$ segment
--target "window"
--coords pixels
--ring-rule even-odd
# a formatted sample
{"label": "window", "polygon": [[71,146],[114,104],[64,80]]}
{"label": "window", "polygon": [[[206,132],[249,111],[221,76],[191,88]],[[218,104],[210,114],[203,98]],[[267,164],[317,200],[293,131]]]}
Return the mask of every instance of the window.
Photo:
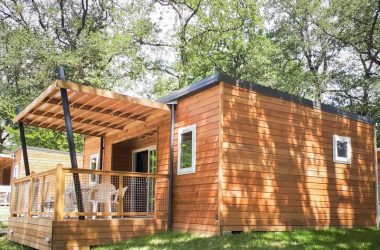
{"label": "window", "polygon": [[19,178],[20,176],[19,165],[14,165],[13,172],[13,178]]}
{"label": "window", "polygon": [[[90,156],[90,164],[89,169],[94,170],[99,170],[99,160],[98,162],[99,155],[97,154],[95,154]],[[99,181],[98,180],[99,175],[93,174],[91,174],[90,178],[90,182],[91,184],[95,184]]]}
{"label": "window", "polygon": [[351,138],[347,137],[335,135],[333,137],[333,161],[337,163],[345,163],[350,164],[351,162]]}
{"label": "window", "polygon": [[196,164],[196,125],[191,125],[186,127],[179,129],[178,134],[178,174],[181,175],[181,174],[194,173]]}

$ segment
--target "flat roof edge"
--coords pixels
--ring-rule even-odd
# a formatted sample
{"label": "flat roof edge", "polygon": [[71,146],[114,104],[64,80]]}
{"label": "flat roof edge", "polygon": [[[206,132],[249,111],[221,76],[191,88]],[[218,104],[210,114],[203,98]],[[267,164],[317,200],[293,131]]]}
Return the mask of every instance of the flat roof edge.
{"label": "flat roof edge", "polygon": [[210,86],[219,82],[225,77],[223,74],[218,73],[213,75],[212,75],[202,79],[196,82],[181,89],[175,91],[157,100],[158,102],[167,103],[178,99],[191,94],[194,94],[194,92],[198,92]]}
{"label": "flat roof edge", "polygon": [[[30,151],[38,152],[43,153],[60,154],[65,155],[69,155],[69,151],[61,150],[52,149],[37,147],[31,146],[27,146],[27,150]],[[18,147],[14,152],[14,154],[22,149],[20,148],[22,147]],[[76,152],[77,155],[83,156],[83,152]]]}
{"label": "flat roof edge", "polygon": [[375,123],[374,119],[370,117],[361,115],[335,107],[336,106],[321,103],[321,104],[316,103],[309,99],[297,96],[265,86],[257,84],[247,81],[238,79],[222,73],[218,73],[200,80],[186,87],[173,92],[170,94],[157,100],[159,102],[167,103],[184,97],[195,93],[212,86],[220,82],[223,82],[230,85],[237,86],[260,93],[261,94],[277,98],[320,110],[369,124],[374,125]]}
{"label": "flat roof edge", "polygon": [[317,103],[309,99],[297,96],[281,91],[265,86],[260,85],[243,80],[235,79],[235,83],[227,81],[232,77],[227,77],[226,81],[220,80],[228,84],[241,87],[250,90],[257,92],[264,95],[277,98],[295,103],[316,109],[319,109],[323,111],[338,115],[359,121],[369,124],[376,124],[373,118],[365,116],[341,109],[332,105],[321,103]]}

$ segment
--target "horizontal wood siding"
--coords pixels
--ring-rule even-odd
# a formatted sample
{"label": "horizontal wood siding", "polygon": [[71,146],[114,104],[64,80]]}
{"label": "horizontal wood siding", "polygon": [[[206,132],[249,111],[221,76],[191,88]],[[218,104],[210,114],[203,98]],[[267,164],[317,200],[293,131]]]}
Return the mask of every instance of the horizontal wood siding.
{"label": "horizontal wood siding", "polygon": [[[219,234],[218,219],[218,162],[219,156],[218,151],[219,107],[219,86],[215,86],[208,90],[191,96],[178,101],[176,117],[175,132],[175,142],[173,208],[173,226],[174,230],[211,234]],[[134,138],[138,138],[152,131],[156,131],[155,140],[141,140],[134,146],[129,149],[125,146],[125,154],[130,155],[132,150],[151,145],[156,140],[157,150],[157,172],[160,174],[168,174],[170,143],[170,117],[166,116],[155,126],[137,128],[133,131],[111,133],[106,135],[105,140],[105,144],[104,169],[110,170],[115,163],[120,167],[120,162],[116,163],[118,156],[122,150],[113,156],[113,149],[117,143],[132,143]],[[177,150],[178,128],[192,124],[197,124],[197,160],[196,173],[177,176]],[[131,160],[127,157],[121,161],[131,164]]]}
{"label": "horizontal wood siding", "polygon": [[131,139],[117,143],[112,145],[112,170],[119,171],[132,171],[132,151],[152,146],[157,146],[157,133],[155,133],[151,135],[146,135],[136,138]]}
{"label": "horizontal wood siding", "polygon": [[[39,173],[53,169],[59,164],[62,164],[63,167],[71,167],[70,157],[68,152],[51,150],[41,149],[42,150],[36,149],[28,149],[28,156],[30,171],[31,172]],[[24,160],[23,159],[22,150],[20,149],[15,152],[15,161],[14,165],[18,165],[20,170],[20,178],[25,176]],[[77,160],[79,167],[82,167],[83,161],[83,156],[81,153],[77,153]],[[12,172],[13,174],[13,167]]]}
{"label": "horizontal wood siding", "polygon": [[78,221],[74,220],[70,221],[53,221],[53,232],[52,249],[79,249],[80,247],[110,244],[137,237],[141,237],[159,232],[165,231],[167,226],[167,221],[162,219],[150,218],[130,218],[132,219],[109,220],[92,220]]}
{"label": "horizontal wood siding", "polygon": [[91,155],[99,154],[100,152],[100,137],[97,137],[87,136],[84,138],[83,157],[83,168],[88,169],[90,168],[90,159]]}
{"label": "horizontal wood siding", "polygon": [[8,237],[9,240],[37,249],[51,249],[51,242],[45,240],[48,238],[52,240],[52,220],[46,219],[40,219],[16,217],[9,217],[9,227],[12,231]]}
{"label": "horizontal wood siding", "polygon": [[[317,228],[329,226],[342,226],[346,227],[375,225],[376,214],[375,205],[375,183],[374,160],[373,126],[347,118],[276,98],[266,96],[235,86],[225,84],[222,103],[223,108],[222,149],[221,155],[223,176],[221,194],[222,203],[220,208],[222,231],[283,230],[306,227]],[[332,144],[334,134],[351,137],[352,143],[352,164],[341,164],[333,163]]]}
{"label": "horizontal wood siding", "polygon": [[[174,179],[173,202],[173,228],[177,230],[191,232],[210,234],[219,234],[218,217],[218,162],[219,154],[218,150],[219,116],[219,86],[217,85],[207,90],[185,98],[178,101],[176,113],[175,135],[174,148]],[[177,175],[177,153],[178,129],[196,123],[196,172],[191,174]],[[167,141],[166,145],[159,155],[159,159],[162,157],[161,164],[168,164],[169,154],[169,143],[168,139],[163,140],[159,139],[159,141]],[[170,126],[165,127],[162,132],[161,137],[169,138]]]}
{"label": "horizontal wood siding", "polygon": [[135,218],[111,220],[86,220],[82,221],[74,220],[55,221],[48,219],[11,217],[9,221],[9,225],[12,231],[9,235],[9,240],[37,249],[84,249],[90,246],[103,245],[130,239],[130,238],[141,237],[159,232],[165,231],[167,227],[167,220],[158,218]]}

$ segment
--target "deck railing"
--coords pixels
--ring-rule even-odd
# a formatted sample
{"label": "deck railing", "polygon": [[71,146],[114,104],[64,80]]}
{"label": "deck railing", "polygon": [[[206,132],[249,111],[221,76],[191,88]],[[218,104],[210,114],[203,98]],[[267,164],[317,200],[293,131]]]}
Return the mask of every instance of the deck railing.
{"label": "deck railing", "polygon": [[134,216],[166,216],[167,211],[168,187],[168,175],[130,172],[110,171],[96,170],[63,168],[57,165],[57,168],[52,170],[17,179],[12,180],[11,211],[11,217],[47,218],[51,218],[55,220],[61,220],[74,219],[80,217],[88,219],[108,218],[106,219]]}

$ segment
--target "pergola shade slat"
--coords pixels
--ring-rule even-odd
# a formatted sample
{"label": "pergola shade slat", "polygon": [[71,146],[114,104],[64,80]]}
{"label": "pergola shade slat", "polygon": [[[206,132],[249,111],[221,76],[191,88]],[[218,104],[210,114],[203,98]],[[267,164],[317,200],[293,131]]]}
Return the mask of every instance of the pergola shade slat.
{"label": "pergola shade slat", "polygon": [[[46,128],[63,132],[65,132],[65,128],[66,127],[62,126],[53,125],[49,127],[38,124],[32,123],[31,120],[25,118],[24,123],[35,127]],[[76,129],[75,128],[76,133],[83,134],[87,135],[92,136],[100,137],[104,135],[104,133],[97,132],[95,131],[91,131],[84,133],[84,130]]]}
{"label": "pergola shade slat", "polygon": [[[111,109],[109,109],[103,110],[102,108],[88,105],[79,103],[73,103],[75,104],[71,104],[70,107],[71,108],[87,111],[91,111],[96,113],[100,113],[114,116],[124,118],[133,119],[136,117],[138,117],[139,116],[133,113],[124,113],[120,111],[115,111]],[[42,102],[55,105],[60,104],[60,100],[58,99],[52,99],[48,100],[45,100]]]}
{"label": "pergola shade slat", "polygon": [[[102,122],[97,120],[93,120],[85,118],[81,118],[77,117],[71,120],[74,122],[76,122],[85,125],[91,125],[108,128],[122,130],[122,127],[113,125],[108,123],[108,122],[101,124]],[[60,119],[60,120],[64,118],[64,115],[56,113],[46,112],[38,111],[38,110],[34,112],[33,111],[33,115],[46,117],[47,118],[53,118]]]}
{"label": "pergola shade slat", "polygon": [[129,124],[138,124],[141,126],[149,126],[150,121],[155,120],[154,118],[171,113],[166,104],[145,100],[138,98],[98,89],[74,83],[57,80],[29,105],[15,117],[14,122],[22,122],[28,125],[62,131],[65,131],[64,115],[62,108],[62,100],[58,90],[63,87],[67,92],[72,123],[74,132],[86,135],[99,136],[103,136],[107,133],[116,130],[127,130]]}

